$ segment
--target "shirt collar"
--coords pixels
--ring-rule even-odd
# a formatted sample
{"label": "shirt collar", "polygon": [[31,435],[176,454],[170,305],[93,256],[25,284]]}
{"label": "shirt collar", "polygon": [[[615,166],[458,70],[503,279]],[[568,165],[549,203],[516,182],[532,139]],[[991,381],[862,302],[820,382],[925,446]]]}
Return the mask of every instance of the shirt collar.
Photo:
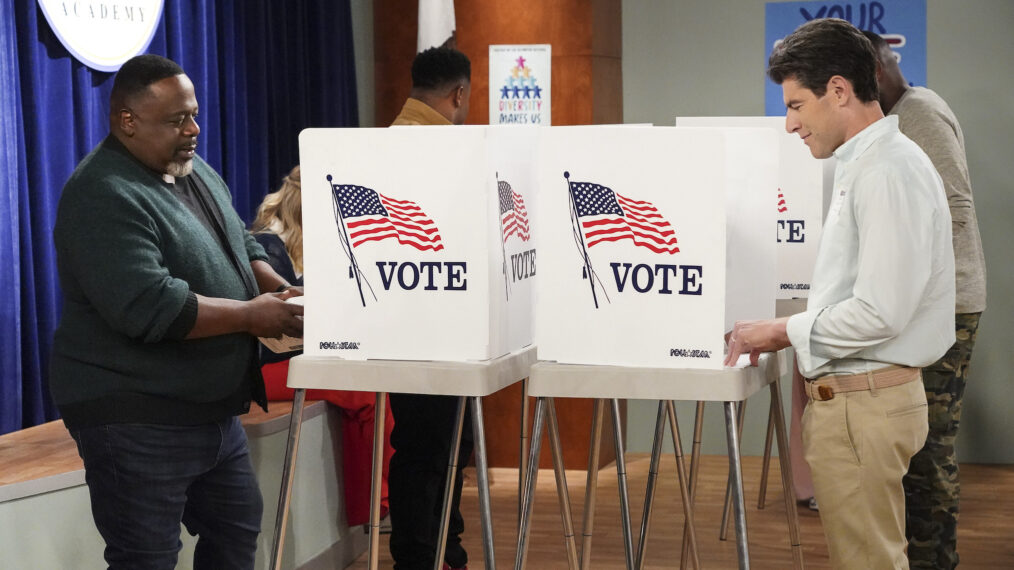
{"label": "shirt collar", "polygon": [[889,133],[898,131],[898,116],[886,116],[869,125],[837,148],[833,154],[838,161],[847,162],[855,160],[867,150],[876,140]]}
{"label": "shirt collar", "polygon": [[453,123],[430,106],[419,100],[412,98],[408,98],[405,103],[401,112],[397,118],[425,125],[450,125]]}

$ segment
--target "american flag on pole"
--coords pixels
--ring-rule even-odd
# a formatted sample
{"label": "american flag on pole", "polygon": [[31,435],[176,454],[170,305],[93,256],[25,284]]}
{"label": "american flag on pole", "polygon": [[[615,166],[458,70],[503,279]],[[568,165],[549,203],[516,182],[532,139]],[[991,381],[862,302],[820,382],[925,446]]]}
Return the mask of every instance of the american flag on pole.
{"label": "american flag on pole", "polygon": [[657,253],[666,253],[673,254],[679,252],[675,233],[670,223],[663,217],[652,203],[628,198],[602,185],[590,182],[570,182],[574,203],[588,247],[604,242],[631,239],[635,245],[647,248]]}
{"label": "american flag on pole", "polygon": [[334,184],[333,190],[337,207],[347,229],[349,242],[353,248],[366,242],[395,238],[399,243],[413,247],[421,251],[429,250],[438,251],[444,248],[436,225],[414,202],[389,198],[372,189],[360,186]]}
{"label": "american flag on pole", "polygon": [[530,230],[526,208],[522,195],[512,189],[509,183],[505,181],[498,181],[501,223],[503,231],[503,238],[505,243],[510,236],[516,235],[523,241],[528,241],[530,237]]}
{"label": "american flag on pole", "polygon": [[777,204],[779,213],[783,213],[787,211],[787,204],[780,188],[778,191],[778,202]]}

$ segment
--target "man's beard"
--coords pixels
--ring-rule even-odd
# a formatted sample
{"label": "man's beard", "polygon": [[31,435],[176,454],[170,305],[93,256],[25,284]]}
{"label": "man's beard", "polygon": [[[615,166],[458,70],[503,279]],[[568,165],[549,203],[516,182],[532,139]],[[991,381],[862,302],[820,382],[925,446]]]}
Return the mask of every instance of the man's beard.
{"label": "man's beard", "polygon": [[174,177],[183,177],[192,173],[193,169],[193,159],[189,159],[182,162],[173,161],[169,163],[166,169],[166,173]]}

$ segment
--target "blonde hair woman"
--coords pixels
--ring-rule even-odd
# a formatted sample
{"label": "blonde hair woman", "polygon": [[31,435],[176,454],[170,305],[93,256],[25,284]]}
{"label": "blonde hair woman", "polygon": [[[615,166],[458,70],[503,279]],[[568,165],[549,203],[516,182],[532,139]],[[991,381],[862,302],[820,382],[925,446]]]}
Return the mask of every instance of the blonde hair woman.
{"label": "blonde hair woman", "polygon": [[[346,515],[349,526],[368,523],[371,474],[373,430],[375,400],[372,393],[331,390],[307,390],[306,398],[327,401],[341,408],[343,421],[342,438],[343,457],[342,462]],[[296,166],[283,179],[281,187],[276,191],[265,196],[252,227],[254,237],[264,248],[275,271],[293,285],[303,285],[302,223],[300,166]],[[293,400],[294,391],[287,387],[288,359],[299,352],[276,354],[262,349],[261,362],[268,400]],[[387,474],[390,458],[393,453],[389,440],[394,423],[393,415],[388,411],[386,417],[381,509],[384,514],[387,510]]]}
{"label": "blonde hair woman", "polygon": [[302,285],[303,262],[302,249],[302,220],[300,168],[297,164],[283,180],[281,188],[275,192],[266,195],[258,210],[256,218],[252,225],[252,231],[256,239],[265,249],[269,257],[269,262],[276,271],[294,285]]}

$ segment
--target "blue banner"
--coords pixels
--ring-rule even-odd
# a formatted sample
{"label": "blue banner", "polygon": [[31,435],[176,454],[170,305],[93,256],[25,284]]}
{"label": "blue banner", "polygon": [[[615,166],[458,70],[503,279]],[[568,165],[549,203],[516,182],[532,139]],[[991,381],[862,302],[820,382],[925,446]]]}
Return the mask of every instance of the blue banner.
{"label": "blue banner", "polygon": [[[805,22],[813,19],[833,17],[847,20],[861,30],[870,30],[884,37],[898,56],[901,69],[906,79],[913,85],[926,86],[926,0],[878,0],[866,2],[797,1],[793,2],[767,2],[765,12],[765,30],[764,65],[766,70],[767,61],[775,44]],[[781,88],[766,77],[765,82],[765,111],[767,115],[783,115],[785,111]]]}

